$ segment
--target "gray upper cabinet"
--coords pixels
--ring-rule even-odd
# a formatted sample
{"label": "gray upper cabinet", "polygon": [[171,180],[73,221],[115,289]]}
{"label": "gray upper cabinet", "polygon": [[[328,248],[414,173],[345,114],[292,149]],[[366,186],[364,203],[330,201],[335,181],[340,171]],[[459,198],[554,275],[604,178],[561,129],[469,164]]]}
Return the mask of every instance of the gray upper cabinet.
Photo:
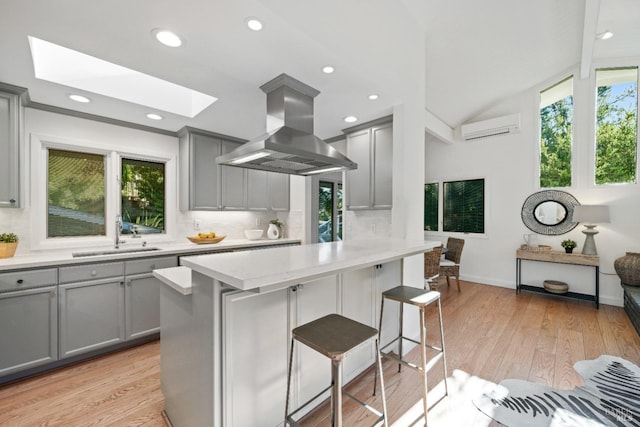
{"label": "gray upper cabinet", "polygon": [[249,210],[260,211],[265,211],[269,210],[276,211],[290,211],[290,182],[289,175],[280,173],[276,173],[249,169],[247,174],[248,178],[247,194],[248,198],[248,206]]}
{"label": "gray upper cabinet", "polygon": [[[221,171],[222,197],[221,208],[224,210],[246,210],[248,202],[247,199],[247,181],[248,169],[224,165],[220,167]],[[228,153],[238,147],[239,144],[229,141],[222,141],[222,154]]]}
{"label": "gray upper cabinet", "polygon": [[222,144],[221,140],[212,136],[196,132],[189,129],[183,129],[179,132],[180,154],[180,209],[184,211],[191,210],[220,210],[220,167],[215,163],[215,159],[221,154]]}
{"label": "gray upper cabinet", "polygon": [[19,171],[22,108],[20,94],[7,91],[4,90],[10,87],[0,84],[0,207],[20,207],[19,193],[20,187]]}
{"label": "gray upper cabinet", "polygon": [[180,207],[181,211],[196,210],[218,210],[289,211],[289,175],[215,164],[215,158],[235,149],[244,141],[222,136],[208,132],[186,127],[178,131],[180,147],[179,155],[180,199]]}
{"label": "gray upper cabinet", "polygon": [[269,200],[270,205],[269,206],[272,211],[290,211],[290,176],[285,174],[267,172],[268,178]]}
{"label": "gray upper cabinet", "polygon": [[393,144],[393,130],[392,123],[386,123],[362,129],[355,130],[347,135],[347,156],[358,164],[358,169],[346,172],[347,202],[347,209],[353,210],[364,209],[392,209],[392,166]]}

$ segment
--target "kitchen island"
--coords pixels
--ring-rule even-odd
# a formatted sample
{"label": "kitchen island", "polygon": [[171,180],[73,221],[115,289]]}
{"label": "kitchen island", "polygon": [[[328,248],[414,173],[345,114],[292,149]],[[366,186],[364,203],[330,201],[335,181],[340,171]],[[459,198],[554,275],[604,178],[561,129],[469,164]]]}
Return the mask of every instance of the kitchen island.
{"label": "kitchen island", "polygon": [[[162,287],[161,297],[161,372],[166,414],[174,426],[277,426],[283,422],[287,372],[287,360],[291,329],[329,313],[338,313],[377,328],[381,292],[403,282],[402,259],[428,251],[442,243],[430,241],[381,240],[324,243],[237,253],[195,256],[182,259],[182,265],[191,269],[191,282]],[[330,365],[328,359],[300,345],[295,357],[291,401],[294,407],[313,396],[330,383]],[[344,364],[344,381],[348,382],[373,364],[375,355],[373,343],[366,343],[349,355]],[[416,313],[405,310],[405,328],[417,335]],[[389,315],[382,339],[390,339],[397,325],[397,316]],[[157,270],[153,273],[167,283],[185,274],[171,275],[169,270]],[[413,285],[422,287],[421,279]],[[320,396],[318,403],[328,396]]]}

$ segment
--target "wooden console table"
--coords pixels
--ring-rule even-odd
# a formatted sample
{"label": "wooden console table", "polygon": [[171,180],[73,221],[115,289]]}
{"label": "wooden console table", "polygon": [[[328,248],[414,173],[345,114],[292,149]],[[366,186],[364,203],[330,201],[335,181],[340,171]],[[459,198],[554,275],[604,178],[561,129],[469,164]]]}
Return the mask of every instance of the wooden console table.
{"label": "wooden console table", "polygon": [[[522,290],[582,300],[593,301],[597,309],[599,309],[599,256],[586,255],[580,254],[568,254],[564,252],[556,251],[548,251],[534,252],[520,249],[516,251],[516,292],[518,293]],[[595,268],[595,295],[581,294],[583,293],[568,292],[564,294],[557,294],[546,291],[543,287],[522,284],[521,277],[521,264],[522,260],[565,264],[586,266]]]}

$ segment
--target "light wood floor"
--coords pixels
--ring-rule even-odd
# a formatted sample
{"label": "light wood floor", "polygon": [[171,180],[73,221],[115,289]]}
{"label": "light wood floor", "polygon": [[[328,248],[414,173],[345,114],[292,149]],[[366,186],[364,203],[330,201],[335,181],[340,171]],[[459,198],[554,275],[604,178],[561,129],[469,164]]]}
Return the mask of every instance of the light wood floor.
{"label": "light wood floor", "polygon": [[[595,358],[602,354],[618,355],[640,366],[640,339],[622,308],[603,305],[597,310],[589,303],[524,293],[517,296],[514,290],[463,282],[460,294],[455,287],[441,286],[449,377],[485,380],[496,383],[505,378],[521,378],[561,388],[572,388],[583,383],[572,367],[576,361]],[[153,342],[136,348],[109,355],[0,388],[0,426],[165,426],[162,415],[163,399],[160,387],[159,342]],[[396,364],[386,360],[384,364],[388,406],[391,423],[397,426],[415,425],[405,419],[421,414],[421,394],[418,375],[406,369],[398,374]],[[432,409],[436,415],[440,404],[431,395],[442,395],[442,368],[439,363],[429,373],[430,394],[430,425],[438,425],[437,419],[431,424]],[[350,386],[350,392],[376,406],[380,402],[371,396],[373,373],[371,369]],[[347,399],[345,406],[345,426],[370,425],[364,411]],[[328,408],[323,407],[307,418],[304,426],[327,425]],[[449,381],[450,394],[463,392],[465,382]],[[427,314],[432,330],[436,331],[436,311],[432,310]],[[495,425],[472,421],[463,425]],[[417,352],[411,352],[410,357],[417,361]]]}

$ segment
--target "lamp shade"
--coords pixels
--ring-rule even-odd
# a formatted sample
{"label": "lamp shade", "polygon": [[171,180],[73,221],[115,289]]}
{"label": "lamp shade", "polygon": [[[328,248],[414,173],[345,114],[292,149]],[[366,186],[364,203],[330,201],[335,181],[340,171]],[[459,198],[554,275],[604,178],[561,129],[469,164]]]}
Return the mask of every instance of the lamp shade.
{"label": "lamp shade", "polygon": [[578,205],[573,208],[572,222],[582,222],[591,224],[604,223],[608,223],[610,220],[609,211],[609,207],[605,205]]}

